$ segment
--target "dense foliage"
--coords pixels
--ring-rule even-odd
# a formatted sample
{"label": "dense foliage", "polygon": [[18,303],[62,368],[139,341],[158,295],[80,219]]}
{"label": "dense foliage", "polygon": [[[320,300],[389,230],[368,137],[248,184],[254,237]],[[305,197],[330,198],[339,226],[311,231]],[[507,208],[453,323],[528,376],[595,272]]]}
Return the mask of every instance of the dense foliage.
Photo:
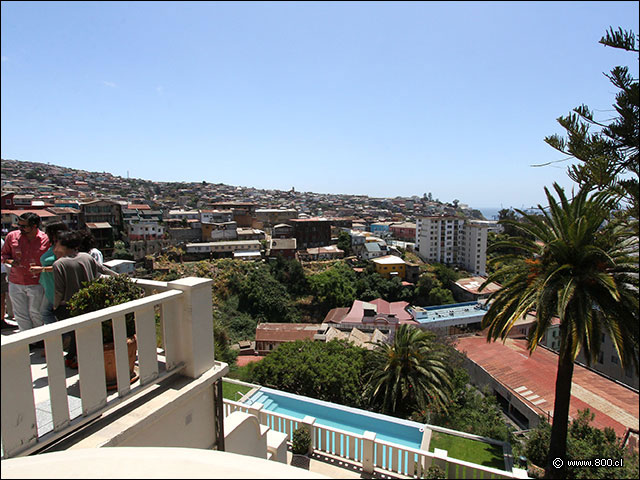
{"label": "dense foliage", "polygon": [[292,453],[305,455],[308,453],[311,442],[311,436],[308,430],[304,426],[300,426],[293,432],[292,437]]}
{"label": "dense foliage", "polygon": [[314,274],[309,277],[309,282],[311,291],[316,298],[318,305],[326,311],[333,308],[350,306],[356,298],[355,280],[356,280],[354,271],[346,264],[342,262],[338,262],[333,266],[323,272]]}
{"label": "dense foliage", "polygon": [[297,394],[354,407],[362,407],[363,376],[366,364],[367,350],[344,341],[333,340],[329,342],[297,341],[282,344],[265,358],[253,366],[250,375],[251,381],[278,389]]}
{"label": "dense foliage", "polygon": [[[69,311],[72,317],[135,300],[143,297],[144,293],[143,289],[138,287],[125,273],[114,277],[110,276],[101,277],[87,284],[72,296],[68,303]],[[113,334],[111,321],[102,322],[103,342],[106,343],[113,342]],[[125,316],[126,322],[126,335],[129,337],[135,334],[135,327],[134,314],[130,313]]]}
{"label": "dense foliage", "polygon": [[[577,417],[572,421],[568,430],[567,453],[566,460],[585,460],[608,459],[618,461],[622,459],[623,466],[588,467],[567,467],[567,478],[586,479],[625,478],[638,478],[638,453],[630,451],[623,447],[611,428],[599,429],[591,425],[594,415],[587,409],[579,412]],[[531,462],[535,465],[544,465],[549,448],[551,433],[551,425],[541,416],[541,422],[536,428],[532,429],[521,445],[516,445],[517,449]]]}
{"label": "dense foliage", "polygon": [[445,411],[450,402],[451,387],[450,374],[445,364],[446,353],[442,345],[434,341],[436,335],[429,331],[403,324],[396,331],[392,344],[379,341],[371,356],[364,395],[367,397],[370,406],[386,414],[391,414],[405,418],[417,410],[423,410],[429,407],[435,407]]}

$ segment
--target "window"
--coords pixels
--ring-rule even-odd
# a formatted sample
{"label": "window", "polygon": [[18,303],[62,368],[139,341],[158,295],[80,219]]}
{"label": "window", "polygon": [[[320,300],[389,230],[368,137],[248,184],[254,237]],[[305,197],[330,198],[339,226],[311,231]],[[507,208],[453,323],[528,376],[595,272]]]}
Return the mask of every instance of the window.
{"label": "window", "polygon": [[612,363],[617,365],[618,363],[618,359],[617,355],[612,355],[611,357],[611,361]]}

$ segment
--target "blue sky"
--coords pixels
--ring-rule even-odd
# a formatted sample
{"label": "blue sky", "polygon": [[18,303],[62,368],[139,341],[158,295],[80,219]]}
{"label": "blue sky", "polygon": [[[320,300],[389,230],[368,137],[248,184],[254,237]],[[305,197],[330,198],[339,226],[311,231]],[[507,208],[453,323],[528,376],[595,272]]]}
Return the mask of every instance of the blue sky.
{"label": "blue sky", "polygon": [[564,164],[541,168],[530,166],[564,157],[542,141],[546,135],[564,132],[555,120],[584,102],[602,119],[610,118],[616,90],[602,74],[617,65],[629,65],[637,78],[638,56],[597,44],[609,26],[638,30],[638,2],[264,2],[1,2],[1,158],[28,160],[159,181],[203,181],[261,188],[394,197],[429,193],[443,201],[458,200],[476,207],[528,207],[544,201],[543,187],[555,181],[570,188]]}

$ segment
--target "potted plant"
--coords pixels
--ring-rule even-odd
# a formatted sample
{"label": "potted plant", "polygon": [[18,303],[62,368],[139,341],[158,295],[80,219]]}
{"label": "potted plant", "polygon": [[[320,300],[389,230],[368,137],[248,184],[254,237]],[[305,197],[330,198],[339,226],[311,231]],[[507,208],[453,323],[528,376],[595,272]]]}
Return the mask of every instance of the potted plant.
{"label": "potted plant", "polygon": [[306,455],[309,453],[311,444],[311,437],[308,429],[303,426],[299,426],[293,433],[292,438],[292,449],[293,457],[290,465],[308,469],[309,465],[309,457]]}
{"label": "potted plant", "polygon": [[[144,290],[139,287],[125,274],[112,277],[101,277],[89,283],[73,295],[68,303],[71,316],[76,316],[135,300],[144,297]],[[103,347],[104,353],[105,372],[108,390],[113,390],[117,388],[117,380],[115,362],[115,349],[113,341],[113,335],[112,320],[102,322]],[[126,332],[130,374],[131,383],[138,378],[134,371],[137,347],[137,340],[135,334],[135,325],[134,312],[125,314]]]}

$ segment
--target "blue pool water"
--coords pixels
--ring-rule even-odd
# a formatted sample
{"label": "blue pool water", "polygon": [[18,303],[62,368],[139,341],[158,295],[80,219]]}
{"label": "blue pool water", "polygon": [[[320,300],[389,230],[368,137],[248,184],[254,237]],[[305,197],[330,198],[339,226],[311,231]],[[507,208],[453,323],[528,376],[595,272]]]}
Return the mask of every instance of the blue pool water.
{"label": "blue pool water", "polygon": [[338,429],[361,435],[366,431],[375,432],[377,439],[416,449],[420,448],[423,434],[421,430],[423,425],[419,423],[378,414],[345,406],[262,387],[246,400],[245,404],[262,403],[264,410],[287,415],[301,420],[308,415],[316,418],[316,424]]}

